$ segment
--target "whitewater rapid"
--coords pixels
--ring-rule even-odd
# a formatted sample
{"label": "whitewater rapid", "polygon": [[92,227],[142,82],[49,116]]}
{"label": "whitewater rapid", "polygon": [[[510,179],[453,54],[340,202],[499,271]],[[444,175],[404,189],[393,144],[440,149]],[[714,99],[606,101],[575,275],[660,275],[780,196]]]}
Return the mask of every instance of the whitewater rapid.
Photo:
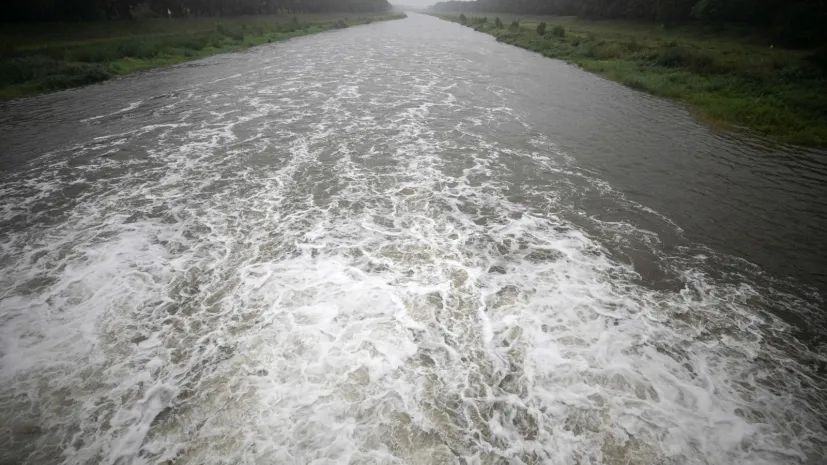
{"label": "whitewater rapid", "polygon": [[[820,297],[807,287],[779,286],[758,267],[683,238],[680,226],[662,214],[630,200],[556,144],[512,100],[515,75],[468,73],[449,42],[459,29],[432,19],[416,17],[262,47],[218,65],[231,66],[234,59],[254,62],[246,71],[185,85],[81,120],[96,134],[48,153],[3,176],[0,215],[0,458],[6,463],[37,464],[699,464],[822,464],[826,458],[824,347],[804,339],[779,313],[806,319],[822,310]],[[639,226],[642,217],[678,238],[667,244],[660,233]],[[614,212],[610,220],[590,213],[596,208]],[[482,56],[501,44],[475,45]]]}

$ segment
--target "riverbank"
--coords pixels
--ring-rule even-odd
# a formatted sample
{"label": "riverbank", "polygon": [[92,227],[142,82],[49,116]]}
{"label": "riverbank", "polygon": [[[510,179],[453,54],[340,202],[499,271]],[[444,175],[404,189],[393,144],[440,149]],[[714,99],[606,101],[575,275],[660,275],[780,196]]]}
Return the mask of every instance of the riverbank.
{"label": "riverbank", "polygon": [[404,14],[386,15],[335,16],[323,15],[226,17],[222,18],[153,19],[83,23],[66,23],[4,26],[0,35],[0,101],[8,100],[95,83],[138,71],[197,59],[216,54],[236,51],[267,43],[285,40],[295,37],[379,21],[405,18]]}
{"label": "riverbank", "polygon": [[654,24],[619,21],[590,21],[569,17],[509,17],[503,14],[499,25],[493,14],[463,18],[459,15],[435,15],[442,19],[463,24],[496,37],[500,41],[569,62],[635,89],[685,104],[703,121],[727,129],[745,129],[757,132],[775,141],[814,147],[827,147],[827,52],[797,51],[776,48],[743,30],[714,30],[688,26],[666,29]]}

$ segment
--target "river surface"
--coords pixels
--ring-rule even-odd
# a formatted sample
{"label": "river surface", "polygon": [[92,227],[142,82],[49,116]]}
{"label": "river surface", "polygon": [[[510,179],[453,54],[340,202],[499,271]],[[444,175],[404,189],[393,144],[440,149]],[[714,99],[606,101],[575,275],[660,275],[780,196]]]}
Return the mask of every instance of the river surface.
{"label": "river surface", "polygon": [[685,110],[451,23],[415,14],[408,19],[325,33],[145,73],[95,86],[10,103],[0,107],[0,458],[3,464],[641,464],[827,464],[827,345],[824,297],[827,293],[827,156],[716,133],[694,122]]}

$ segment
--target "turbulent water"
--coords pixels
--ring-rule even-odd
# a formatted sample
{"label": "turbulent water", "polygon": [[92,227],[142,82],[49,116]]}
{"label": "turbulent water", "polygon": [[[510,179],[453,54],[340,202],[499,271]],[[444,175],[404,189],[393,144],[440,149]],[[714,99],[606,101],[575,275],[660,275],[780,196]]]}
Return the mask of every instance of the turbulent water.
{"label": "turbulent water", "polygon": [[[827,463],[824,314],[819,271],[823,247],[772,267],[793,255],[737,254],[697,236],[728,237],[732,250],[766,239],[760,232],[739,235],[738,219],[756,216],[732,208],[733,226],[698,227],[681,212],[707,208],[713,218],[727,196],[694,205],[667,205],[662,195],[645,203],[638,194],[663,188],[635,152],[600,159],[625,143],[588,144],[648,113],[653,131],[633,136],[643,148],[665,126],[684,129],[667,138],[679,145],[707,144],[700,154],[733,144],[697,126],[679,109],[436,18],[417,17],[314,36],[5,106],[0,221],[0,462],[14,464],[820,464]],[[678,149],[657,154],[678,170],[671,189],[692,192],[687,158]],[[817,244],[824,217],[817,208],[811,217],[799,215],[797,244]],[[627,162],[643,173],[636,187],[616,169],[600,169]],[[579,106],[554,105],[561,94],[595,96]],[[803,211],[827,197],[799,195]],[[817,163],[805,181],[822,186]],[[805,271],[788,274],[792,261]]]}

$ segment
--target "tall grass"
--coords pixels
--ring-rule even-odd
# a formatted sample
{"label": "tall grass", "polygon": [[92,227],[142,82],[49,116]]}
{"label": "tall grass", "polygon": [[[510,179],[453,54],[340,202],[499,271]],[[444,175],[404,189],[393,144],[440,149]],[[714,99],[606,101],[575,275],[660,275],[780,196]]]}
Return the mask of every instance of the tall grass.
{"label": "tall grass", "polygon": [[0,87],[6,87],[26,83],[37,83],[37,87],[46,90],[57,90],[99,82],[110,78],[112,74],[103,66],[99,64],[71,62],[65,62],[44,56],[36,56],[32,57],[23,57],[0,60]]}

